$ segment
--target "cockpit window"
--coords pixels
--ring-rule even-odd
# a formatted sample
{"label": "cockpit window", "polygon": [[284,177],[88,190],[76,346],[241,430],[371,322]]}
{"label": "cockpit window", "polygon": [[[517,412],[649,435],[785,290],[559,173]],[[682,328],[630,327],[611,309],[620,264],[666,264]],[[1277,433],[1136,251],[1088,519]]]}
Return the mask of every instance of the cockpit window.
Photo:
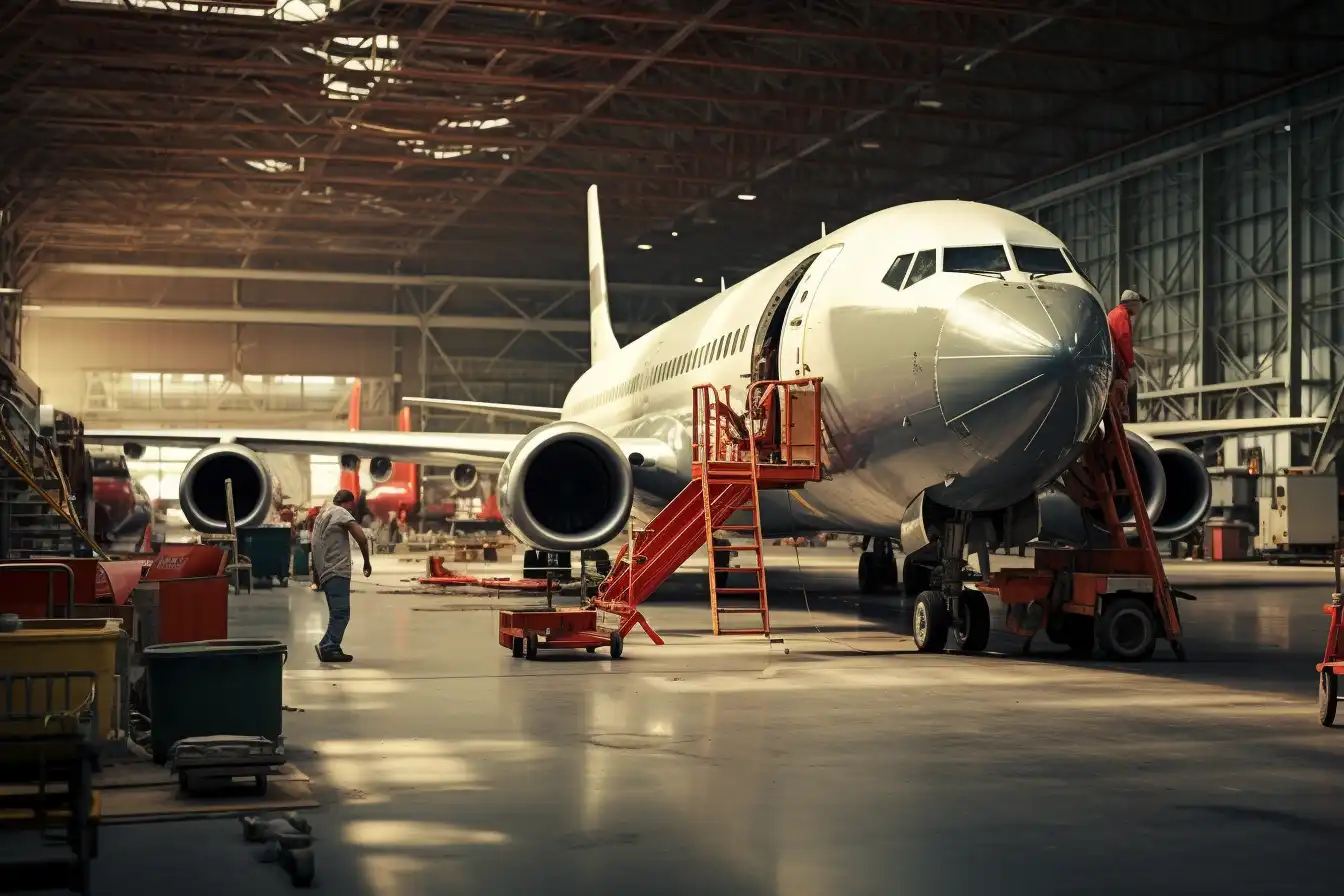
{"label": "cockpit window", "polygon": [[905,285],[907,288],[936,273],[937,267],[935,250],[925,250],[918,253],[913,262],[909,276]]}
{"label": "cockpit window", "polygon": [[908,253],[898,257],[883,278],[883,283],[897,290],[901,289],[903,281],[912,261],[913,253]]}
{"label": "cockpit window", "polygon": [[1068,261],[1079,275],[1096,293],[1100,294],[1100,290],[1098,286],[1086,272],[1069,250],[1065,249],[1063,251]]}
{"label": "cockpit window", "polygon": [[1068,274],[1072,271],[1061,250],[1057,248],[1031,247],[1014,245],[1012,249],[1016,260],[1018,269],[1025,273],[1039,275]]}
{"label": "cockpit window", "polygon": [[950,247],[944,249],[943,270],[947,272],[1000,273],[1010,270],[1010,266],[1004,246],[991,245],[990,246]]}

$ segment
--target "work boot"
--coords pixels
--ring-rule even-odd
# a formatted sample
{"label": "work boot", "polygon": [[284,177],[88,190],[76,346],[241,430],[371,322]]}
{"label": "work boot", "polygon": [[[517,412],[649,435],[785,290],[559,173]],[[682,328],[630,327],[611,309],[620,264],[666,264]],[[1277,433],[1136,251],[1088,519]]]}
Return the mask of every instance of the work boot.
{"label": "work boot", "polygon": [[343,652],[339,647],[332,647],[324,648],[320,645],[316,645],[315,650],[320,663],[347,663],[353,660],[352,656]]}

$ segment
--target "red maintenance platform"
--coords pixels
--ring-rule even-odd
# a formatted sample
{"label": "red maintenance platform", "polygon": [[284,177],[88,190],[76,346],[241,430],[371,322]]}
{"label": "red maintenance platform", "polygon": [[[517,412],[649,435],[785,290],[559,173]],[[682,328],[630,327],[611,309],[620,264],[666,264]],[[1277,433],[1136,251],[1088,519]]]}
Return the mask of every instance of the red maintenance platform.
{"label": "red maintenance platform", "polygon": [[[1123,662],[1150,658],[1159,639],[1166,638],[1178,660],[1186,659],[1176,595],[1167,580],[1124,430],[1120,409],[1123,398],[1112,394],[1108,403],[1104,429],[1065,476],[1065,487],[1082,507],[1100,512],[1109,534],[1109,547],[1036,549],[1034,568],[1008,568],[990,574],[978,590],[999,597],[1008,608],[1008,631],[1028,638],[1023,651],[1028,650],[1033,636],[1043,629],[1052,641],[1068,645],[1074,653],[1090,655],[1098,642],[1106,658]],[[979,602],[986,622],[976,643],[961,643],[963,651],[983,650],[988,634],[988,610],[982,597]],[[1130,498],[1134,520],[1123,523],[1115,498]],[[1131,546],[1130,529],[1136,530],[1137,544]]]}
{"label": "red maintenance platform", "polygon": [[[751,558],[751,564],[732,568],[717,566],[717,551],[710,550],[709,583],[714,634],[768,634],[770,630],[768,599],[761,551],[760,490],[796,489],[822,478],[821,378],[755,382],[748,386],[744,414],[736,414],[728,403],[729,389],[701,383],[693,388],[692,441],[692,480],[643,530],[631,530],[631,541],[619,552],[589,608],[536,611],[500,611],[500,644],[531,659],[541,649],[609,646],[613,657],[621,656],[624,638],[639,625],[656,645],[664,643],[638,609],[697,549],[712,543],[713,531],[729,531],[751,539],[749,545],[734,547]],[[751,577],[750,584],[720,588],[716,572]],[[752,616],[760,621],[747,627],[724,627],[724,616]],[[598,611],[618,617],[613,629],[598,626]]]}

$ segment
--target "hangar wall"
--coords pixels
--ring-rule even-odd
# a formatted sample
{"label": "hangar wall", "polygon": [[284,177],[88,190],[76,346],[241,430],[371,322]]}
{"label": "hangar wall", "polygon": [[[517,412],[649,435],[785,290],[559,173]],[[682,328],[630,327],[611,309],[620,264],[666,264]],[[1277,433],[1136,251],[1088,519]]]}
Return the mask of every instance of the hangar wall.
{"label": "hangar wall", "polygon": [[[1138,328],[1141,420],[1330,414],[1344,365],[1344,147],[1344,75],[1336,74],[1275,94],[995,197],[994,202],[1031,216],[1065,240],[1109,301],[1126,288],[1136,288],[1152,299]],[[1253,446],[1264,451],[1265,470],[1310,462],[1316,435],[1228,439],[1222,461],[1239,464]]]}

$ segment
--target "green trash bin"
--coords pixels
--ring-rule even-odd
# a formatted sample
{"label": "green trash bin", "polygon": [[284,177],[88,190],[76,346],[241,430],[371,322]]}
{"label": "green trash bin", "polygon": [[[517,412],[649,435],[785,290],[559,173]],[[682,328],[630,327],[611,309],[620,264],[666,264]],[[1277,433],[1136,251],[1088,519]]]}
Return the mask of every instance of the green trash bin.
{"label": "green trash bin", "polygon": [[287,645],[279,641],[242,639],[165,644],[148,647],[143,652],[149,695],[153,759],[160,764],[167,762],[172,745],[183,738],[216,735],[261,736],[278,743],[282,732],[283,702],[283,666],[287,657]]}
{"label": "green trash bin", "polygon": [[240,527],[237,531],[239,552],[251,561],[252,581],[262,587],[268,587],[273,584],[286,585],[290,576],[291,556],[291,530],[289,526]]}

